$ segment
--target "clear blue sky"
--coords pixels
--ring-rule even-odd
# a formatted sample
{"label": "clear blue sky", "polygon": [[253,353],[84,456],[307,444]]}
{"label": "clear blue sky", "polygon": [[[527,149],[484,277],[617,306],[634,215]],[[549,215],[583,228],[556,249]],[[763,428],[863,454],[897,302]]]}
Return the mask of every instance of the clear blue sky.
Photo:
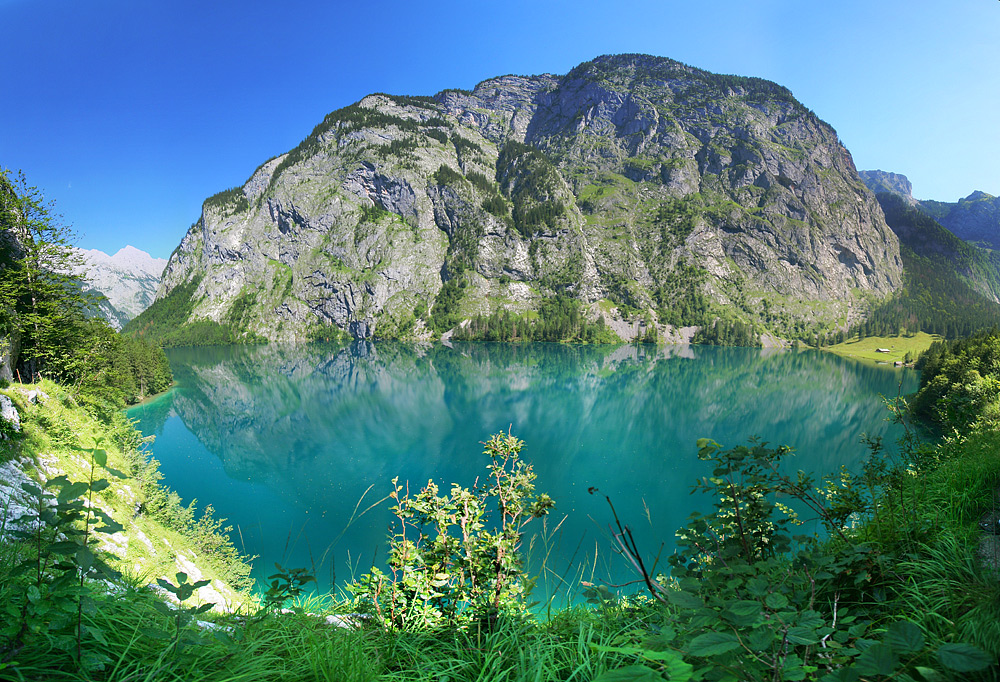
{"label": "clear blue sky", "polygon": [[977,189],[1000,195],[1000,3],[995,0],[873,0],[821,3],[784,0],[641,0],[620,5],[606,1],[398,2],[175,0],[0,0],[0,167],[23,170],[78,232],[80,246],[113,252],[127,243],[166,258],[198,216],[203,198],[244,181],[261,161],[294,147],[328,113],[373,92],[428,95],[449,87],[470,88],[483,79],[502,74],[562,73],[599,54],[640,52],[669,57],[716,72],[763,77],[780,83],[837,130],[860,169],[878,168],[907,174],[918,198],[953,201]]}

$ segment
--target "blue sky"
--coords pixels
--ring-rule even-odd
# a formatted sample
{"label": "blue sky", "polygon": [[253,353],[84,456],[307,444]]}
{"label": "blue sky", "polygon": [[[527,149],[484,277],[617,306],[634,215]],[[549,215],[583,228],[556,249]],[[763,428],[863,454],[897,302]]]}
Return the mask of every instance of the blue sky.
{"label": "blue sky", "polygon": [[670,57],[711,71],[768,78],[781,84],[836,129],[860,169],[879,168],[907,174],[918,198],[953,201],[977,189],[1000,195],[1000,3],[995,0],[794,2],[782,0],[643,0],[623,6],[604,1],[400,2],[174,0],[0,0],[0,167],[23,170],[77,232],[79,245],[112,253],[127,243],[166,258],[198,216],[203,198],[244,181],[263,160],[292,148],[328,113],[373,92],[428,95],[449,87],[470,88],[483,79],[504,74],[562,73],[599,54],[641,52]]}

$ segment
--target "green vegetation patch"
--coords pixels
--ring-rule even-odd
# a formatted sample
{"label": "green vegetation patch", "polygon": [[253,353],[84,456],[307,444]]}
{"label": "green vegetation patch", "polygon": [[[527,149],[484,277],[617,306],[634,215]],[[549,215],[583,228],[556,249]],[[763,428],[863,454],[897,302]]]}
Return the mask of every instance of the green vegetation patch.
{"label": "green vegetation patch", "polygon": [[[917,357],[934,343],[941,340],[941,336],[928,334],[924,332],[895,336],[878,336],[859,338],[853,338],[837,344],[827,346],[823,349],[843,356],[878,362],[913,362]],[[888,353],[878,352],[878,349],[889,349]]]}
{"label": "green vegetation patch", "polygon": [[434,301],[429,321],[431,328],[439,332],[444,332],[458,325],[461,319],[460,308],[468,286],[466,278],[460,273],[444,282]]}
{"label": "green vegetation patch", "polygon": [[559,180],[558,172],[550,160],[541,152],[528,145],[509,140],[502,149],[497,161],[496,179],[512,204],[512,218],[515,229],[527,239],[543,228],[554,229],[558,218],[565,213],[565,205],[556,197]]}
{"label": "green vegetation patch", "polygon": [[604,343],[620,343],[621,339],[607,326],[602,314],[595,323],[588,321],[584,316],[580,302],[567,296],[559,295],[541,300],[538,310],[519,315],[508,310],[498,310],[487,316],[479,315],[472,319],[466,327],[457,329],[453,338],[457,340],[474,340],[508,342],[542,341],[553,342]]}
{"label": "green vegetation patch", "polygon": [[432,176],[435,183],[440,186],[459,186],[465,183],[466,179],[462,174],[456,171],[447,164],[442,163]]}
{"label": "green vegetation patch", "polygon": [[233,187],[218,193],[206,199],[203,203],[203,210],[214,210],[226,216],[237,213],[249,211],[250,207],[248,199],[243,192],[242,187]]}
{"label": "green vegetation patch", "polygon": [[[248,589],[250,567],[236,551],[223,520],[215,518],[210,504],[197,516],[194,502],[184,507],[175,493],[159,485],[158,465],[142,448],[147,443],[120,411],[96,414],[76,401],[69,390],[48,380],[32,385],[15,385],[4,390],[20,413],[22,430],[0,444],[0,462],[12,459],[45,464],[35,472],[39,477],[18,492],[44,522],[19,529],[5,522],[0,540],[0,606],[6,615],[0,626],[0,658],[4,677],[51,679],[75,672],[79,679],[108,679],[103,674],[128,653],[139,631],[120,632],[122,619],[134,618],[134,627],[143,626],[145,644],[180,651],[190,635],[179,631],[188,621],[185,607],[170,610],[144,585],[158,582],[187,603],[187,608],[204,618],[213,605],[225,610],[250,601],[248,596],[233,589]],[[158,575],[177,581],[180,564],[196,559],[199,575],[187,592]],[[212,584],[219,601],[200,607],[201,589]],[[34,400],[27,399],[28,389],[36,391]]]}
{"label": "green vegetation patch", "polygon": [[[155,301],[152,305],[123,328],[123,334],[140,338],[164,347],[196,346],[201,345],[222,345],[265,342],[263,337],[234,325],[229,321],[225,324],[206,319],[190,319],[196,302],[193,296],[202,278],[197,277],[176,287],[166,296]],[[247,314],[248,301],[242,298],[233,305],[237,307],[241,323]]]}

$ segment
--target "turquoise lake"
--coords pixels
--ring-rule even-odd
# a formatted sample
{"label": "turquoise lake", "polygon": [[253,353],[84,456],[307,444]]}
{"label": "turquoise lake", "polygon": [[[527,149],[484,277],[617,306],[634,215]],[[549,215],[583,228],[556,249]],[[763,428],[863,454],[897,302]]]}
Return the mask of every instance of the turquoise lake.
{"label": "turquoise lake", "polygon": [[792,468],[822,473],[858,466],[868,454],[859,437],[865,433],[894,441],[898,427],[889,424],[882,398],[917,390],[915,371],[863,364],[826,353],[697,346],[574,346],[558,344],[492,344],[416,345],[358,342],[348,345],[277,346],[175,349],[167,352],[178,385],[168,393],[128,412],[144,435],[156,435],[151,454],[160,461],[165,484],[200,507],[210,503],[234,528],[231,535],[238,549],[257,556],[253,575],[259,579],[274,572],[274,564],[314,569],[321,589],[343,584],[384,559],[389,515],[386,501],[349,524],[350,518],[385,496],[395,475],[416,493],[431,477],[445,489],[454,481],[469,486],[486,471],[481,442],[492,433],[508,430],[526,442],[522,455],[537,471],[536,490],[552,495],[557,505],[533,547],[530,563],[537,569],[546,553],[543,587],[550,595],[561,585],[573,594],[581,579],[618,584],[635,579],[610,549],[607,526],[613,519],[604,495],[609,495],[623,521],[630,524],[650,564],[657,551],[672,552],[674,534],[694,509],[708,510],[711,501],[688,494],[694,481],[710,472],[696,456],[696,439],[709,436],[726,447],[745,443],[751,436],[795,448]]}

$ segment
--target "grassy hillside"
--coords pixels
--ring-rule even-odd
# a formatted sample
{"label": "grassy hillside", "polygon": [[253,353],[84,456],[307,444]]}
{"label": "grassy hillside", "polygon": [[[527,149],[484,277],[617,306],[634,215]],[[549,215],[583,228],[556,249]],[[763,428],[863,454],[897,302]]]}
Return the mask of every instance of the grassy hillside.
{"label": "grassy hillside", "polygon": [[[190,582],[202,581],[185,602],[194,608],[208,603],[215,612],[232,612],[250,604],[248,570],[208,505],[199,518],[193,504],[183,507],[177,495],[160,486],[156,461],[146,455],[144,441],[121,413],[98,410],[99,418],[59,385],[46,380],[34,385],[13,384],[0,392],[11,400],[20,416],[20,432],[4,420],[0,453],[0,608],[5,614],[0,633],[0,671],[9,666],[15,672],[36,666],[39,654],[54,672],[64,665],[50,648],[57,645],[75,653],[75,642],[81,642],[80,661],[85,668],[105,661],[100,649],[118,627],[112,623],[99,624],[105,607],[115,603],[155,603],[161,598],[149,586],[164,580],[176,584],[178,571],[186,574]],[[155,623],[165,616],[150,616]]]}

